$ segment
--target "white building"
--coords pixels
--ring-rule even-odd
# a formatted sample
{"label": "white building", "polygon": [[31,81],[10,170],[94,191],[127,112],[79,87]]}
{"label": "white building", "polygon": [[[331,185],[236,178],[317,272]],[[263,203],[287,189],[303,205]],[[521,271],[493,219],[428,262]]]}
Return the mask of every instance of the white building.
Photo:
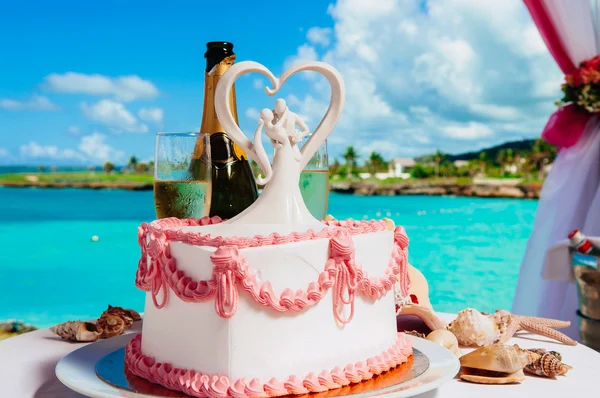
{"label": "white building", "polygon": [[414,159],[408,158],[394,158],[390,163],[390,169],[389,173],[392,177],[405,179],[410,178],[410,172],[412,168],[416,163]]}

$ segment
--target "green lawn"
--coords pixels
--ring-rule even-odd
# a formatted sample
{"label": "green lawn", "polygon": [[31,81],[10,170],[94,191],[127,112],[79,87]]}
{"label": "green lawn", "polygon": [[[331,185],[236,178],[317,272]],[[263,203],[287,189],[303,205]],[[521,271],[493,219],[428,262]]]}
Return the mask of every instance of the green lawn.
{"label": "green lawn", "polygon": [[38,182],[52,183],[85,182],[134,183],[153,183],[153,175],[149,174],[133,174],[113,173],[109,174],[98,172],[64,172],[62,173],[26,173],[4,174],[0,174],[0,182],[36,182],[31,177],[37,178]]}
{"label": "green lawn", "polygon": [[425,182],[435,184],[448,184],[467,185],[472,183],[472,179],[467,177],[446,177],[419,179],[411,178],[407,179],[397,178],[388,178],[384,180],[380,180],[376,178],[369,178],[363,180],[359,178],[349,179],[344,177],[337,179],[331,179],[332,182],[371,182],[380,185],[404,184],[411,185]]}

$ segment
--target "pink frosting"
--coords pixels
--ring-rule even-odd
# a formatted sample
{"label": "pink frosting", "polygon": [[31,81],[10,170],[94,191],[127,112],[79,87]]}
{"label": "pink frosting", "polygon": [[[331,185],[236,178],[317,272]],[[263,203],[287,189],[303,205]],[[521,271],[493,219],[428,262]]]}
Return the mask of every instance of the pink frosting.
{"label": "pink frosting", "polygon": [[412,346],[404,333],[399,333],[396,342],[390,349],[375,357],[353,364],[349,364],[343,368],[337,367],[330,371],[322,371],[317,377],[313,372],[304,377],[293,375],[282,382],[274,378],[263,384],[259,379],[255,378],[248,382],[243,378],[233,381],[226,376],[220,375],[206,375],[196,371],[174,368],[169,364],[156,362],[153,358],[143,354],[141,348],[142,335],[138,334],[126,345],[125,361],[129,369],[133,374],[170,389],[180,391],[195,397],[232,397],[236,398],[255,397],[272,397],[293,394],[303,394],[315,392],[320,392],[371,379],[374,375],[382,373],[383,369],[388,370],[406,362],[412,354]]}
{"label": "pink frosting", "polygon": [[[215,313],[224,318],[232,317],[238,309],[240,289],[244,291],[257,303],[278,312],[299,312],[315,305],[332,289],[333,293],[333,310],[335,319],[342,324],[350,323],[354,314],[354,302],[356,293],[370,300],[380,299],[399,281],[403,296],[407,296],[410,283],[407,271],[407,251],[408,239],[402,227],[395,228],[394,237],[395,245],[387,268],[383,277],[369,277],[355,261],[355,252],[352,235],[378,230],[386,223],[373,221],[329,222],[339,228],[327,229],[326,235],[330,240],[330,258],[316,281],[311,282],[304,290],[293,291],[288,288],[277,295],[268,281],[260,283],[249,268],[245,257],[239,253],[239,248],[254,246],[245,238],[235,238],[221,239],[217,249],[211,256],[213,271],[210,280],[194,280],[177,268],[176,259],[170,255],[170,241],[184,239],[189,242],[195,235],[194,244],[206,244],[215,240],[204,235],[171,229],[184,225],[204,225],[220,222],[220,219],[179,220],[171,218],[140,226],[138,240],[143,248],[136,275],[136,286],[152,294],[154,305],[160,309],[167,304],[167,287],[184,302],[200,302],[214,297]],[[253,238],[256,245],[267,245],[306,239],[316,239],[317,235],[310,232],[303,234],[293,234],[284,237],[274,234],[267,241],[260,237]],[[348,317],[343,317],[343,307],[348,305],[350,309]]]}
{"label": "pink frosting", "polygon": [[253,237],[229,237],[213,236],[199,232],[186,231],[181,229],[182,227],[214,225],[222,222],[220,217],[216,216],[211,218],[207,217],[199,219],[187,219],[167,218],[154,221],[150,223],[143,223],[138,230],[138,242],[144,248],[144,240],[142,234],[155,232],[164,233],[169,241],[178,241],[197,246],[211,246],[216,247],[233,245],[240,248],[267,246],[319,239],[330,238],[340,229],[347,230],[352,236],[366,233],[384,231],[388,228],[386,222],[382,220],[359,221],[351,220],[331,220],[323,223],[324,226],[330,226],[336,228],[325,228],[319,231],[310,230],[302,232],[295,232],[285,235],[274,233],[267,236],[257,235]]}

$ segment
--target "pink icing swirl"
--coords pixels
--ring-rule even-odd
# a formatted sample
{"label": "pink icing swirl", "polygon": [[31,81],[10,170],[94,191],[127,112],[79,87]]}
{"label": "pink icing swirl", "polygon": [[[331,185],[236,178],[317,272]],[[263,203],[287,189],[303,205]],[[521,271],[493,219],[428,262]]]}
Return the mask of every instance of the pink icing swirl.
{"label": "pink icing swirl", "polygon": [[409,240],[406,234],[405,229],[401,226],[397,226],[394,231],[394,239],[398,252],[397,256],[402,258],[402,261],[397,264],[400,267],[398,275],[399,279],[400,292],[402,297],[408,297],[411,284],[410,278],[408,272],[408,248]]}
{"label": "pink icing swirl", "polygon": [[[173,238],[170,234],[174,226],[203,225],[221,221],[207,218],[196,220],[163,219],[151,224],[142,224],[138,231],[143,253],[136,274],[136,286],[145,291],[150,292],[155,306],[160,309],[168,303],[167,287],[183,302],[200,302],[214,297],[215,313],[224,318],[232,317],[238,309],[240,289],[246,292],[258,304],[279,312],[300,312],[317,304],[332,288],[334,317],[341,324],[348,324],[353,318],[355,297],[357,293],[367,299],[378,300],[393,288],[395,283],[399,282],[404,296],[408,295],[410,283],[407,273],[406,248],[402,249],[405,235],[401,227],[396,229],[392,255],[384,276],[377,278],[369,277],[355,261],[354,256],[355,252],[352,237],[363,226],[362,231],[376,230],[380,224],[376,222],[336,222],[339,228],[330,230],[330,258],[316,281],[310,282],[306,289],[295,291],[286,288],[278,296],[268,281],[261,283],[249,268],[244,256],[240,254],[238,245],[221,245],[211,256],[213,271],[210,280],[194,280],[177,268],[176,259],[171,255],[170,244]],[[343,306],[349,306],[349,316],[343,317]],[[273,240],[289,240],[274,233]],[[242,246],[248,242],[241,241]],[[309,231],[305,235],[312,236]]]}
{"label": "pink icing swirl", "polygon": [[[375,357],[353,364],[349,364],[343,368],[337,367],[330,371],[322,371],[317,377],[313,372],[302,378],[292,374],[283,382],[273,378],[266,383],[261,383],[259,379],[255,378],[248,382],[243,378],[232,381],[227,376],[219,375],[206,375],[193,370],[188,370],[176,368],[167,363],[160,363],[142,353],[141,344],[143,335],[137,334],[127,345],[125,351],[125,362],[128,368],[132,373],[149,381],[194,397],[212,397],[217,398],[232,397],[236,398],[257,397],[273,397],[292,394],[303,394],[320,392],[371,379],[381,368],[380,364],[385,362],[384,367],[388,370],[406,362],[412,354],[412,345],[404,333],[398,333],[396,342],[390,349]],[[389,352],[399,353],[402,355],[390,355]]]}

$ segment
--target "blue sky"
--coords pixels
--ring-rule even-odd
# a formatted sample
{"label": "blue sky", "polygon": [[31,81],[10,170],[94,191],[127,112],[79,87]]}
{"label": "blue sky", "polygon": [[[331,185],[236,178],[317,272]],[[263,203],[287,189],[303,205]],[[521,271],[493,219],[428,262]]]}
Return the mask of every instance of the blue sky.
{"label": "blue sky", "polygon": [[[375,149],[387,156],[415,156],[438,148],[450,152],[475,149],[512,139],[537,137],[558,96],[561,77],[520,0],[485,2],[474,0],[381,0],[370,2],[357,0],[280,2],[276,3],[239,1],[222,2],[176,1],[171,2],[114,0],[98,2],[70,1],[53,2],[27,1],[0,3],[0,121],[0,164],[60,165],[71,164],[101,164],[107,160],[123,164],[131,154],[146,161],[152,157],[155,132],[197,130],[201,120],[205,42],[216,40],[233,41],[238,60],[252,60],[262,63],[278,74],[297,60],[321,60],[335,65],[345,78],[348,94],[344,115],[329,141],[331,155],[338,156],[347,145],[355,145],[364,156]],[[315,127],[327,108],[328,88],[320,78],[308,74],[294,79],[281,93],[293,110],[306,118],[310,128]],[[254,131],[258,110],[274,102],[262,93],[263,80],[249,75],[237,83],[239,121],[244,131]]]}

